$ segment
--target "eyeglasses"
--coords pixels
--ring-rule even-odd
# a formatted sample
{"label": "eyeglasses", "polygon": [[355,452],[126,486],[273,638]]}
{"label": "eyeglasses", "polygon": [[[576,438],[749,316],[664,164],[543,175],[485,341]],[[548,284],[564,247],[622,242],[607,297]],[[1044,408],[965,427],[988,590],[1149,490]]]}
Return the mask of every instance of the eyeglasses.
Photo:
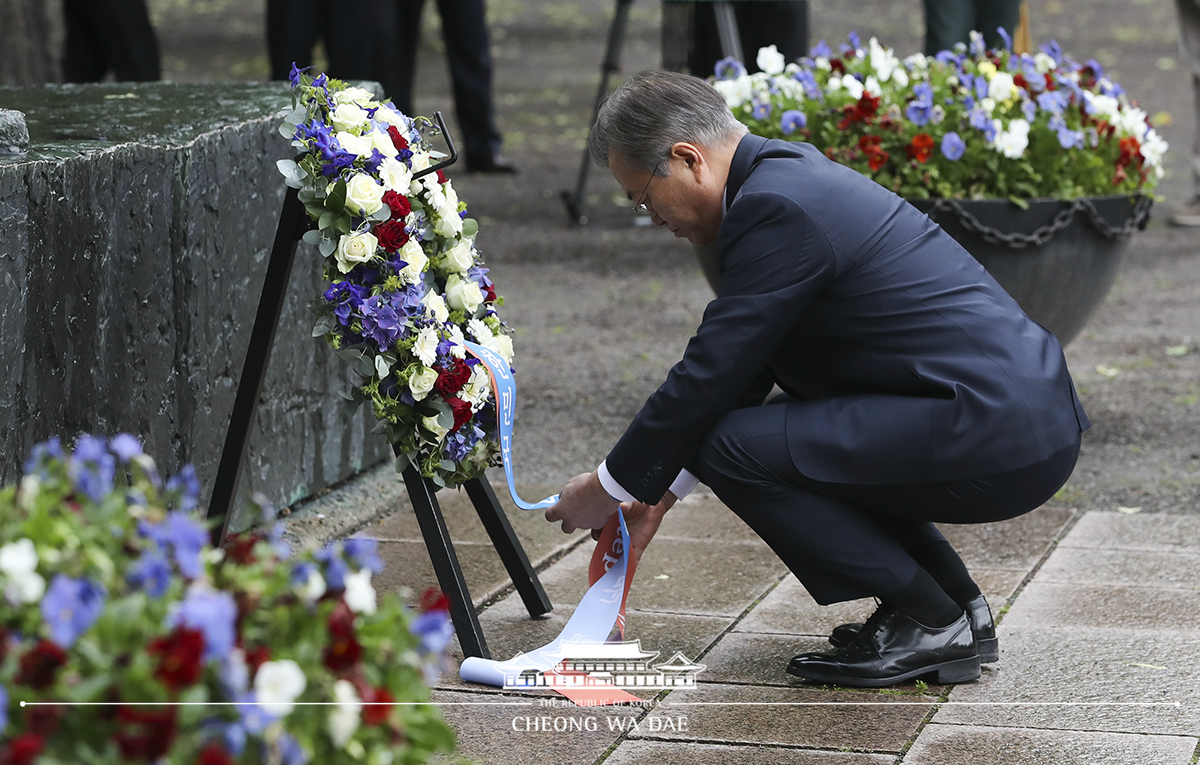
{"label": "eyeglasses", "polygon": [[658,170],[662,167],[660,162],[653,170],[641,194],[639,195],[631,209],[636,213],[641,214],[649,214],[650,211],[646,204],[642,201],[645,197],[650,185],[657,175]]}

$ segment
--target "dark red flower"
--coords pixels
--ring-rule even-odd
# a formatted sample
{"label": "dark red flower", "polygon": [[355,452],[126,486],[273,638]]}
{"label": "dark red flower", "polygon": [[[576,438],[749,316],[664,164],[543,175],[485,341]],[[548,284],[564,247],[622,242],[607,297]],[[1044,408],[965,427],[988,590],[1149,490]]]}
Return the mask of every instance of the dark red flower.
{"label": "dark red flower", "polygon": [[854,123],[861,121],[869,125],[876,116],[881,97],[872,96],[865,92],[856,102],[846,105],[843,109],[844,117],[839,124],[839,129],[844,130]]}
{"label": "dark red flower", "polygon": [[448,180],[442,170],[436,170],[436,176],[440,184],[445,184]]}
{"label": "dark red flower", "polygon": [[253,551],[255,546],[261,537],[258,533],[240,532],[229,535],[223,545],[226,557],[239,565],[248,565],[254,563],[256,559]]}
{"label": "dark red flower", "polygon": [[451,428],[451,432],[457,431],[460,427],[471,419],[472,413],[471,405],[469,403],[451,395],[442,396],[450,406],[454,417],[454,423]]}
{"label": "dark red flower", "polygon": [[483,289],[485,302],[495,302],[497,299],[497,295],[493,284],[489,284]]}
{"label": "dark red flower", "polygon": [[831,70],[839,75],[843,75],[845,72],[845,68],[844,64],[840,58],[833,58],[829,60]]}
{"label": "dark red flower", "polygon": [[402,221],[394,219],[376,225],[375,234],[381,247],[386,251],[393,252],[397,251],[407,243],[409,236]]}
{"label": "dark red flower", "polygon": [[323,665],[335,674],[351,668],[357,664],[362,654],[362,646],[358,641],[353,628],[354,615],[344,600],[340,600],[330,615],[327,625],[331,643],[326,646],[323,656]]}
{"label": "dark red flower", "polygon": [[1142,160],[1140,153],[1140,142],[1135,136],[1128,136],[1120,139],[1119,144],[1120,154],[1116,162],[1118,168],[1135,163],[1140,163]]}
{"label": "dark red flower", "polygon": [[9,744],[6,750],[0,748],[0,762],[4,765],[31,765],[42,751],[44,744],[44,739],[31,732],[27,732],[13,739]]}
{"label": "dark red flower", "polygon": [[400,152],[406,151],[409,145],[407,141],[400,133],[398,129],[394,126],[389,126],[387,131],[395,148]]}
{"label": "dark red flower", "polygon": [[1022,73],[1018,73],[1014,75],[1013,80],[1015,86],[1024,89],[1028,91],[1029,87],[1028,83],[1026,79]]}
{"label": "dark red flower", "polygon": [[114,737],[123,758],[130,760],[151,761],[159,758],[166,754],[170,749],[176,734],[176,707],[143,710],[128,706],[121,706],[118,711],[118,729]]}
{"label": "dark red flower", "polygon": [[858,146],[863,152],[867,156],[870,169],[874,172],[879,170],[888,160],[889,154],[881,148],[881,137],[876,135],[866,135],[859,139]]}
{"label": "dark red flower", "polygon": [[443,611],[449,611],[449,601],[445,594],[439,589],[435,587],[428,587],[422,594],[419,600],[419,607],[422,612],[434,611],[438,610]]}
{"label": "dark red flower", "polygon": [[0,625],[0,665],[2,665],[8,653],[8,648],[9,632],[4,626]]}
{"label": "dark red flower", "polygon": [[455,358],[450,368],[434,367],[439,376],[434,384],[434,389],[444,396],[450,396],[460,391],[471,377],[471,368],[461,360]]}
{"label": "dark red flower", "polygon": [[909,157],[920,163],[925,163],[931,155],[935,143],[933,137],[926,133],[918,133],[912,140],[908,146],[907,150]]}
{"label": "dark red flower", "polygon": [[244,659],[249,672],[249,682],[253,683],[257,671],[261,665],[270,659],[270,648],[264,645],[246,649],[244,649]]}
{"label": "dark red flower", "polygon": [[407,197],[392,190],[387,190],[382,197],[382,201],[388,206],[391,211],[391,216],[393,220],[401,220],[411,212],[411,204]]}
{"label": "dark red flower", "polygon": [[56,671],[68,660],[68,655],[62,648],[52,641],[43,638],[29,651],[21,658],[17,675],[15,679],[17,684],[29,686],[36,690],[41,690],[50,686],[54,682]]}
{"label": "dark red flower", "polygon": [[180,626],[168,635],[154,639],[147,649],[150,654],[159,656],[159,664],[154,674],[173,692],[194,684],[198,681],[203,667],[204,638],[200,631]]}
{"label": "dark red flower", "polygon": [[395,698],[385,687],[378,687],[373,689],[368,688],[363,697],[364,706],[362,712],[363,722],[368,725],[379,725],[385,723],[393,707]]}
{"label": "dark red flower", "polygon": [[57,730],[59,722],[66,712],[65,707],[58,705],[29,705],[25,707],[24,722],[25,730],[43,739],[47,739]]}
{"label": "dark red flower", "polygon": [[196,761],[196,765],[234,765],[234,761],[221,745],[216,742],[211,742],[205,748],[200,751]]}
{"label": "dark red flower", "polygon": [[1049,91],[1053,91],[1058,87],[1054,79],[1050,73],[1044,73],[1045,83],[1045,89]]}

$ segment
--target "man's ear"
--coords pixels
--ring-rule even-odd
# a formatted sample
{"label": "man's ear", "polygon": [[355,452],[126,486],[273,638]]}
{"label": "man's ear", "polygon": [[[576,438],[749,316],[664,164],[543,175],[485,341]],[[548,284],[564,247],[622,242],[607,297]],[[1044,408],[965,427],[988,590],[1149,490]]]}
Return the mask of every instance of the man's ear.
{"label": "man's ear", "polygon": [[698,146],[687,142],[678,142],[673,145],[671,151],[671,157],[683,160],[686,167],[694,174],[698,173],[707,163],[703,153]]}

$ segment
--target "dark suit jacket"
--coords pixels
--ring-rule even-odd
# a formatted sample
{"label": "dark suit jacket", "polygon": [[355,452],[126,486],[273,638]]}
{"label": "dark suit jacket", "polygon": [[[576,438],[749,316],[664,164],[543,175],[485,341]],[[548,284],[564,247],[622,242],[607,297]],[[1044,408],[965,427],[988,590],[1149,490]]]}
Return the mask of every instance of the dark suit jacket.
{"label": "dark suit jacket", "polygon": [[760,404],[774,382],[800,402],[786,405],[787,431],[791,455],[800,472],[816,480],[841,483],[908,484],[978,477],[1030,466],[1071,445],[1089,425],[1055,336],[1031,320],[983,268],[937,225],[902,199],[853,170],[831,161],[810,145],[745,136],[735,152],[726,189],[727,208],[717,240],[723,282],[681,360],[647,402],[606,460],[611,475],[640,501],[656,503],[722,417],[735,408]]}

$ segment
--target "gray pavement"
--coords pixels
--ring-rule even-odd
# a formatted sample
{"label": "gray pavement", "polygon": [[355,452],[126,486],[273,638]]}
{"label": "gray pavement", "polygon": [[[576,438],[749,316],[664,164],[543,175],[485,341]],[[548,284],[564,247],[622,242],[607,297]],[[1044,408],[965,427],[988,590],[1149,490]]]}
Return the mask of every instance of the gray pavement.
{"label": "gray pavement", "polygon": [[[1200,258],[1197,231],[1165,228],[1161,206],[1149,229],[1136,235],[1115,290],[1067,355],[1092,422],[1075,475],[1053,502],[1011,523],[945,528],[1000,614],[1001,659],[975,683],[952,687],[908,685],[886,693],[821,688],[795,682],[782,668],[793,653],[818,647],[832,625],[869,614],[869,601],[819,608],[758,539],[710,495],[696,494],[673,510],[639,568],[630,597],[629,634],[669,657],[676,650],[707,666],[696,689],[659,694],[652,709],[618,711],[541,706],[545,697],[464,685],[448,673],[435,693],[466,757],[481,762],[677,763],[951,764],[1136,763],[1195,765],[1200,757],[1200,579]],[[658,231],[624,226],[611,181],[594,176],[587,195],[595,227],[569,228],[557,194],[574,183],[612,4],[569,0],[491,0],[497,100],[506,153],[521,163],[521,176],[497,178],[453,174],[459,193],[482,223],[479,242],[506,303],[502,316],[515,328],[520,390],[515,467],[526,498],[542,497],[600,460],[680,353],[710,296],[690,248]],[[1194,125],[1187,74],[1178,64],[1173,0],[1030,1],[1035,41],[1053,36],[1079,60],[1095,56],[1138,99],[1172,145],[1164,204],[1185,200],[1186,151]],[[465,496],[443,491],[440,497],[494,655],[503,658],[554,638],[584,591],[591,542],[581,534],[564,536],[535,515],[508,510],[556,608],[548,617],[531,621],[514,595]],[[399,482],[386,465],[292,512],[292,534],[313,543],[353,533],[379,538],[388,569],[376,583],[381,589],[417,591],[435,582]],[[252,78],[261,70],[261,2],[152,0],[173,79]],[[920,2],[812,0],[814,38],[876,35],[903,55],[917,49],[922,29]],[[635,3],[623,63],[628,73],[658,65],[659,5]],[[420,111],[452,109],[440,41],[428,34],[417,101]],[[596,731],[532,731],[523,719],[543,716],[595,720]],[[218,7],[220,15],[195,24],[196,9]]]}

